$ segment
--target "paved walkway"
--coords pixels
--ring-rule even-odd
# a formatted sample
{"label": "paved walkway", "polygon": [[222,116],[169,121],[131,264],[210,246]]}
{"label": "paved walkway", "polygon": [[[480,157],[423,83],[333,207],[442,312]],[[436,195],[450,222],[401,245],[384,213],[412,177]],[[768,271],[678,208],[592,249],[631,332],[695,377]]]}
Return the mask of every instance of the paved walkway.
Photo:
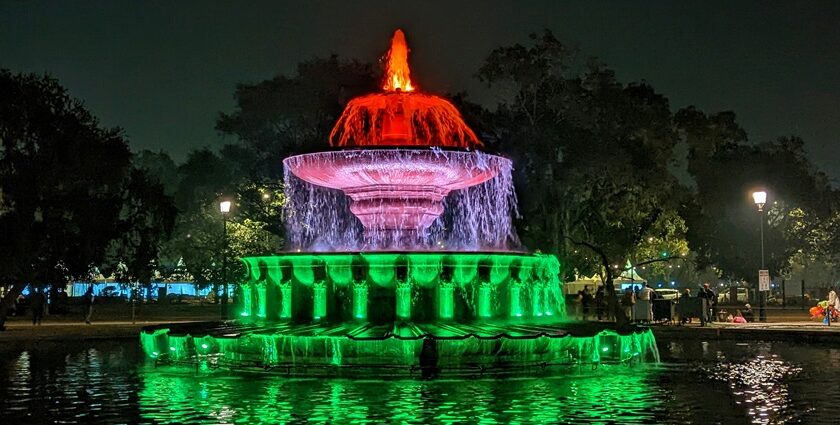
{"label": "paved walkway", "polygon": [[817,343],[840,344],[840,323],[834,323],[829,327],[817,321],[780,321],[776,322],[754,322],[743,324],[713,322],[701,328],[699,324],[677,325],[653,325],[653,331],[658,340],[702,340],[725,339],[758,340],[785,341],[808,343]]}
{"label": "paved walkway", "polygon": [[132,323],[128,321],[112,321],[94,322],[89,325],[82,322],[69,323],[56,321],[44,322],[40,325],[34,325],[22,322],[7,322],[5,331],[0,331],[0,344],[7,342],[28,342],[35,343],[45,341],[80,340],[107,339],[139,338],[139,331],[146,326],[167,323],[180,323],[181,321],[166,320],[168,321],[153,321]]}
{"label": "paved walkway", "polygon": [[789,321],[787,322],[756,322],[743,324],[727,323],[715,323],[714,326],[725,328],[733,328],[757,330],[779,330],[783,329],[790,330],[828,332],[840,332],[840,323],[835,322],[828,326],[821,322],[813,321]]}
{"label": "paved walkway", "polygon": [[[713,329],[736,329],[759,330],[792,330],[807,331],[830,332],[840,332],[840,323],[834,322],[828,327],[821,322],[815,321],[792,321],[757,322],[753,322],[742,324],[723,322],[712,322],[706,326]],[[677,324],[673,325],[658,325],[655,327],[669,327],[700,328],[699,324],[695,321],[694,323],[682,325]]]}

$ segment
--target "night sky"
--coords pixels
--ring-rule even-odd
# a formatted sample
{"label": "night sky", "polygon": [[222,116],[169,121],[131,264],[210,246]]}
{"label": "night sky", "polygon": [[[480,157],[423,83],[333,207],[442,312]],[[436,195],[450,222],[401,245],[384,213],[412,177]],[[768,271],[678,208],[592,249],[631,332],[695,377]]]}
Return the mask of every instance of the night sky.
{"label": "night sky", "polygon": [[548,28],[562,41],[606,62],[624,82],[646,80],[671,100],[674,109],[693,104],[706,111],[734,110],[754,142],[791,134],[803,137],[812,160],[837,179],[840,174],[840,1],[753,1],[630,2],[490,1],[468,2],[443,1],[385,2],[359,1],[241,2],[193,1],[34,1],[0,0],[0,67],[22,72],[50,73],[80,99],[107,125],[124,127],[134,149],[166,150],[180,161],[190,149],[226,143],[213,127],[218,111],[232,111],[234,86],[240,82],[257,82],[279,73],[291,73],[299,61],[332,53],[374,62],[387,48],[390,35],[397,26],[405,29],[412,51],[412,76],[421,88],[437,92],[469,91],[472,99],[486,103],[495,101],[472,76],[493,47],[526,41],[528,33]]}

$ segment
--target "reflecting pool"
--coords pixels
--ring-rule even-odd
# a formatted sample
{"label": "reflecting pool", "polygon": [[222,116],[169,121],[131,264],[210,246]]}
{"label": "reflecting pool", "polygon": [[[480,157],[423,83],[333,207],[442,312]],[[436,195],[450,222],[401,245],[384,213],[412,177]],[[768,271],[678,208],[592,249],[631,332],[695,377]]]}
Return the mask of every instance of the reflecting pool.
{"label": "reflecting pool", "polygon": [[840,382],[840,350],[829,347],[757,342],[661,342],[661,365],[579,367],[557,370],[537,376],[429,380],[289,379],[278,375],[193,372],[148,364],[135,340],[98,343],[52,343],[31,347],[0,347],[0,423],[334,423],[622,423],[835,423],[840,386],[824,384]]}

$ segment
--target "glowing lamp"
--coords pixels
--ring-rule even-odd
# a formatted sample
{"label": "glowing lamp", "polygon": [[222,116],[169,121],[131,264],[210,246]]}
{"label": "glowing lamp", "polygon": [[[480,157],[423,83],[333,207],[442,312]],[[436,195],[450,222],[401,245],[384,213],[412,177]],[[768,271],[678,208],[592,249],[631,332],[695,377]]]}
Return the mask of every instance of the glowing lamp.
{"label": "glowing lamp", "polygon": [[226,214],[230,212],[231,206],[231,201],[221,201],[219,205],[220,207],[220,212],[224,214]]}
{"label": "glowing lamp", "polygon": [[753,192],[752,196],[755,203],[758,207],[760,211],[762,210],[764,205],[766,204],[767,194],[765,191],[756,191],[758,192]]}

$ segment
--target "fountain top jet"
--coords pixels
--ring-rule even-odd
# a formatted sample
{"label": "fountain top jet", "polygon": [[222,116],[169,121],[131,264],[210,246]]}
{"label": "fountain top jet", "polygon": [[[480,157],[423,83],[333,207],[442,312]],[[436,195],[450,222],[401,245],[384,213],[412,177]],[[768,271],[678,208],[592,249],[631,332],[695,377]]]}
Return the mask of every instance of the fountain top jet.
{"label": "fountain top jet", "polygon": [[383,87],[384,91],[397,91],[410,92],[415,90],[410,78],[410,68],[408,64],[408,55],[409,51],[404,33],[401,29],[397,29],[392,37],[390,50],[386,53],[386,70]]}
{"label": "fountain top jet", "polygon": [[482,143],[465,122],[455,106],[444,98],[420,92],[411,80],[408,62],[408,47],[403,32],[397,29],[392,37],[390,50],[385,55],[385,74],[382,87],[383,91],[355,98],[350,101],[330,134],[330,144],[335,147],[388,146],[392,147],[413,146],[439,147],[468,149],[481,147]]}

